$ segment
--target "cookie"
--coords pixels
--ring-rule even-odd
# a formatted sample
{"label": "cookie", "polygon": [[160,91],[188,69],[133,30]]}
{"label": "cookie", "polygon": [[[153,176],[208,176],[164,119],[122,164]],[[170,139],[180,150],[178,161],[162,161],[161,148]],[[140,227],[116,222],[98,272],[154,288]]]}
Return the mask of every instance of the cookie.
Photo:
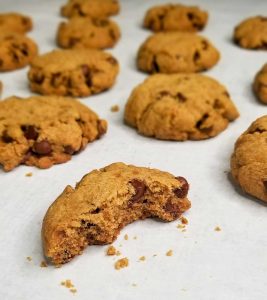
{"label": "cookie", "polygon": [[124,115],[125,121],[128,125],[136,128],[138,132],[146,136],[158,138],[157,139],[182,141],[187,140],[201,140],[216,136],[226,128],[229,122],[235,120],[239,114],[228,93],[224,86],[210,77],[198,74],[157,74],[151,76],[134,89],[127,102]]}
{"label": "cookie", "polygon": [[233,177],[245,192],[263,201],[267,202],[267,155],[266,157],[267,149],[267,115],[259,118],[251,124],[249,128],[239,137],[235,145],[234,153],[231,158],[231,172]]}
{"label": "cookie", "polygon": [[105,18],[100,19],[96,19],[79,17],[73,17],[67,22],[62,22],[59,27],[57,37],[57,41],[59,46],[63,48],[95,48],[99,49],[110,48],[114,47],[120,37],[120,29],[116,23]]}
{"label": "cookie", "polygon": [[119,66],[117,60],[111,55],[100,50],[86,49],[74,49],[70,50],[55,50],[46,54],[36,57],[32,62],[28,75],[31,91],[46,95],[58,95],[65,96],[67,95],[83,97],[98,93],[99,93],[110,88],[114,83],[119,70]]}
{"label": "cookie", "polygon": [[258,99],[263,103],[267,104],[267,62],[262,68],[256,75],[254,80],[253,87],[255,93]]}
{"label": "cookie", "polygon": [[214,66],[218,62],[220,55],[218,51],[209,41],[209,40],[203,37],[192,33],[176,32],[167,32],[165,33],[158,33],[151,36],[143,43],[138,52],[137,63],[138,68],[144,72],[153,73],[189,73],[203,71],[207,70]]}
{"label": "cookie", "polygon": [[15,13],[1,13],[0,16],[0,32],[4,33],[5,32],[25,33],[31,30],[33,26],[31,18],[27,16],[21,14]]}
{"label": "cookie", "polygon": [[62,264],[67,262],[77,255],[82,253],[83,249],[88,245],[100,245],[112,243],[117,237],[121,229],[126,225],[136,220],[152,217],[166,221],[172,221],[178,218],[184,212],[190,208],[190,202],[187,197],[189,185],[185,178],[181,177],[175,177],[169,173],[147,168],[128,165],[121,163],[115,163],[99,170],[95,170],[84,176],[74,189],[68,185],[63,192],[54,202],[48,210],[43,220],[42,235],[45,256],[51,260],[56,265]]}
{"label": "cookie", "polygon": [[21,34],[15,33],[0,33],[0,71],[6,71],[15,70],[24,67],[29,64],[32,60],[38,53],[38,48],[33,40]]}
{"label": "cookie", "polygon": [[178,31],[195,32],[203,29],[207,23],[208,17],[208,13],[195,6],[186,6],[178,4],[164,4],[166,5],[155,6],[148,10],[145,16],[144,21],[144,27],[153,30],[154,32],[163,31]]}
{"label": "cookie", "polygon": [[78,153],[85,148],[87,144],[101,137],[107,131],[107,125],[106,121],[99,119],[97,115],[90,109],[74,99],[52,96],[34,96],[29,98],[23,99],[16,97],[11,97],[0,102],[0,163],[3,167],[4,171],[10,171],[17,166],[21,164],[43,168],[48,168],[55,164],[64,163],[71,159],[72,155]]}
{"label": "cookie", "polygon": [[118,14],[120,10],[120,6],[118,1],[116,0],[69,0],[66,5],[65,5],[61,8],[61,12],[62,16],[68,17],[79,16],[83,17],[88,16],[94,18],[100,18]]}
{"label": "cookie", "polygon": [[250,49],[262,49],[267,50],[267,17],[259,16],[255,16],[257,17],[252,17],[247,19],[243,21],[237,26],[236,27],[234,31],[234,42],[240,46],[240,47]]}

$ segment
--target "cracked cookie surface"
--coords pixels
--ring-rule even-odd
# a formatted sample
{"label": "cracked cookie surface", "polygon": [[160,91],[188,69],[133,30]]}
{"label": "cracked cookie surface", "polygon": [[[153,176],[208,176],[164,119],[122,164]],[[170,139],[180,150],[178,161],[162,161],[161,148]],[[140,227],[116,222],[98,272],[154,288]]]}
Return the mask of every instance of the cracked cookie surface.
{"label": "cracked cookie surface", "polygon": [[218,50],[211,44],[209,40],[199,35],[193,33],[177,32],[166,32],[162,33],[158,33],[151,36],[143,43],[138,52],[137,63],[138,68],[144,72],[153,73],[190,73],[204,71],[209,69],[217,63],[220,57]]}
{"label": "cracked cookie surface", "polygon": [[120,10],[120,6],[118,1],[116,0],[69,0],[66,5],[64,5],[61,9],[61,14],[66,17],[80,16],[84,17],[85,16],[93,17],[94,18],[109,17],[109,16],[118,14]]}
{"label": "cracked cookie surface", "polygon": [[99,245],[112,243],[117,237],[121,229],[126,225],[136,220],[152,217],[166,221],[172,221],[176,219],[191,206],[187,196],[189,185],[185,178],[181,177],[176,177],[168,173],[153,169],[132,166],[121,163],[115,163],[99,170],[95,170],[84,176],[74,189],[68,185],[63,192],[49,208],[43,220],[42,235],[45,256],[51,260],[56,265],[65,263],[69,261],[75,256],[82,253],[83,249],[88,245],[100,244]]}
{"label": "cracked cookie surface", "polygon": [[208,13],[195,6],[186,6],[178,4],[167,4],[153,7],[148,10],[145,17],[144,22],[144,27],[152,30],[156,32],[161,31],[180,31],[195,32],[203,29],[207,23],[208,17]]}
{"label": "cracked cookie surface", "polygon": [[111,48],[115,46],[120,37],[120,30],[117,24],[113,21],[109,20],[105,18],[100,19],[96,19],[80,17],[73,17],[67,22],[62,22],[59,27],[57,37],[57,41],[60,47],[65,48],[94,48],[98,49]]}
{"label": "cracked cookie surface", "polygon": [[151,76],[134,89],[127,102],[124,115],[125,120],[128,125],[137,128],[138,132],[146,136],[167,140],[175,140],[179,141],[188,140],[200,140],[209,138],[217,135],[227,127],[229,122],[235,120],[239,114],[228,93],[225,87],[210,77],[198,74],[173,74],[169,75],[163,74],[157,74]]}
{"label": "cracked cookie surface", "polygon": [[30,83],[30,87],[33,92],[37,92],[41,94],[50,95],[72,96],[83,97],[98,93],[108,89],[114,84],[117,75],[119,71],[119,66],[117,60],[111,55],[100,50],[88,49],[73,49],[69,50],[55,50],[46,54],[37,57],[32,61],[30,70],[28,74],[28,78]]}
{"label": "cracked cookie surface", "polygon": [[255,93],[258,99],[263,103],[267,104],[267,64],[265,64],[262,68],[256,75],[254,80],[253,87]]}
{"label": "cracked cookie surface", "polygon": [[0,32],[6,32],[25,33],[31,30],[33,25],[30,17],[17,13],[1,13],[0,16]]}
{"label": "cracked cookie surface", "polygon": [[267,115],[263,116],[254,121],[246,131],[240,136],[236,142],[234,152],[231,158],[231,171],[235,180],[245,192],[263,201],[267,202],[267,155],[266,157],[267,149]]}
{"label": "cracked cookie surface", "polygon": [[0,163],[5,171],[9,171],[21,164],[24,164],[41,168],[49,168],[54,164],[63,163],[71,159],[72,155],[84,149],[88,143],[100,138],[107,130],[107,124],[105,120],[99,119],[97,115],[87,107],[76,100],[71,98],[39,96],[34,96],[29,98],[23,99],[15,97],[11,97],[0,102]]}
{"label": "cracked cookie surface", "polygon": [[234,39],[235,43],[239,45],[240,47],[250,49],[262,49],[267,50],[267,17],[259,16],[255,16],[257,17],[252,17],[247,19],[243,21],[237,26],[236,27],[234,31]]}
{"label": "cracked cookie surface", "polygon": [[33,40],[27,37],[22,34],[16,33],[0,33],[0,71],[9,71],[19,69],[24,67],[30,63],[37,54],[38,50],[37,46]]}

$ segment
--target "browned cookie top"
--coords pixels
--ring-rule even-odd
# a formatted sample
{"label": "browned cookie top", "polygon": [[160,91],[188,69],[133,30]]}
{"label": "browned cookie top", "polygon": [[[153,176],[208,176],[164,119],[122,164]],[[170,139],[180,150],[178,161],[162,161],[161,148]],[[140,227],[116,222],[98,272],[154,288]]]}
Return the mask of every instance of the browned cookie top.
{"label": "browned cookie top", "polygon": [[244,48],[253,49],[267,49],[267,17],[263,16],[255,16],[257,17],[252,17],[247,19],[243,21],[235,28],[234,33],[234,41],[240,46]]}
{"label": "browned cookie top", "polygon": [[120,30],[117,24],[113,21],[106,19],[108,18],[95,19],[87,17],[73,17],[67,22],[62,22],[59,27],[57,37],[57,41],[59,45],[64,48],[94,48],[101,49],[114,47],[120,37]]}
{"label": "browned cookie top", "polygon": [[144,135],[166,140],[200,140],[212,137],[217,135],[227,127],[229,122],[235,120],[239,114],[228,93],[224,86],[210,77],[198,74],[175,74],[169,75],[161,74],[157,74],[150,77],[134,89],[128,100],[125,110],[125,120],[127,124],[137,128],[138,131]]}
{"label": "browned cookie top", "polygon": [[87,16],[95,18],[107,17],[109,16],[118,14],[120,10],[120,6],[118,0],[69,0],[66,5],[64,5],[61,9],[61,14],[66,17],[80,16],[85,17],[83,16]]}
{"label": "browned cookie top", "polygon": [[162,5],[153,7],[147,11],[144,21],[144,27],[148,28],[156,32],[159,31],[184,31],[193,32],[204,29],[208,19],[208,13],[195,6],[187,6],[179,4],[166,4]]}
{"label": "browned cookie top", "polygon": [[114,84],[117,75],[119,71],[119,65],[116,59],[110,54],[99,50],[89,49],[73,49],[71,50],[56,50],[37,57],[32,61],[30,70],[28,74],[31,90],[42,94],[67,96],[67,95],[83,97],[98,93],[108,89]]}
{"label": "browned cookie top", "polygon": [[95,170],[84,176],[74,189],[68,185],[63,192],[48,209],[43,222],[42,233],[43,243],[45,256],[52,260],[56,264],[62,264],[69,261],[83,250],[87,245],[98,244],[105,244],[110,243],[115,240],[122,228],[126,225],[136,220],[151,217],[159,218],[165,221],[171,221],[176,219],[185,211],[190,208],[190,202],[187,198],[187,194],[190,186],[184,177],[176,177],[168,173],[153,169],[132,166],[121,163],[115,163],[99,170]]}
{"label": "browned cookie top", "polygon": [[0,16],[0,32],[2,33],[6,32],[10,32],[25,33],[31,30],[33,25],[32,26],[32,21],[30,17],[17,13],[1,13]]}
{"label": "browned cookie top", "polygon": [[247,130],[239,137],[235,145],[234,152],[231,159],[231,167],[232,175],[244,191],[266,202],[267,202],[267,141],[267,115],[259,118],[251,124]]}
{"label": "browned cookie top", "polygon": [[256,75],[254,80],[253,87],[254,91],[256,95],[260,101],[267,104],[267,62]]}
{"label": "browned cookie top", "polygon": [[34,41],[27,37],[22,34],[16,33],[10,33],[0,33],[0,71],[8,71],[18,69],[23,67],[30,63],[35,56],[36,56],[38,52],[38,48]]}
{"label": "browned cookie top", "polygon": [[194,33],[176,32],[165,32],[163,33],[158,33],[151,36],[143,43],[139,50],[137,60],[137,64],[140,70],[150,73],[189,73],[203,71],[211,68],[218,62],[220,55],[218,51],[211,43],[208,39]]}
{"label": "browned cookie top", "polygon": [[33,165],[42,168],[46,168],[50,167],[54,164],[66,162],[70,159],[72,154],[77,153],[84,148],[88,143],[93,141],[106,132],[107,126],[106,121],[99,119],[97,115],[87,107],[74,99],[53,96],[51,97],[34,96],[29,98],[24,99],[12,97],[0,102],[0,165],[2,165],[5,171],[9,171],[20,164]]}

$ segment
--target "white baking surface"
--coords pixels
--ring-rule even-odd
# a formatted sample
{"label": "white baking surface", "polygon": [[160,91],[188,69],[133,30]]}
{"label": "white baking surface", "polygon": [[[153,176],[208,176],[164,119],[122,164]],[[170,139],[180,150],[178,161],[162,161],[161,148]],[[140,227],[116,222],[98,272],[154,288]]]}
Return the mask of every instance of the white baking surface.
{"label": "white baking surface", "polygon": [[[160,141],[140,136],[132,129],[123,124],[123,107],[132,89],[147,76],[135,70],[135,57],[138,47],[150,33],[141,28],[141,21],[147,8],[162,1],[145,0],[121,1],[121,14],[114,18],[122,29],[122,37],[115,49],[111,51],[120,60],[121,72],[113,89],[105,93],[81,100],[110,122],[107,135],[87,148],[69,162],[46,170],[22,166],[8,173],[0,172],[0,300],[95,299],[123,300],[128,299],[242,300],[267,299],[267,206],[244,194],[234,187],[229,179],[229,159],[236,139],[254,119],[266,113],[266,107],[257,101],[251,91],[251,83],[255,74],[266,61],[266,51],[250,51],[239,48],[231,42],[233,27],[245,17],[267,13],[267,0],[243,1],[188,0],[183,3],[197,4],[209,11],[210,17],[207,27],[203,32],[219,49],[222,57],[218,65],[207,73],[226,85],[241,114],[240,118],[233,123],[220,135],[210,140],[191,142],[176,142]],[[102,167],[116,161],[161,169],[187,178],[191,185],[189,196],[193,207],[185,214],[189,221],[186,233],[176,228],[178,221],[165,224],[151,220],[137,222],[127,226],[114,244],[130,262],[130,266],[117,272],[114,268],[114,258],[105,256],[106,246],[95,246],[87,248],[82,255],[60,268],[40,268],[40,263],[43,259],[40,233],[42,219],[49,205],[62,191],[67,184],[74,185],[86,173],[93,169]],[[61,19],[58,12],[64,1],[10,0],[0,0],[0,11],[21,11],[34,17],[34,30],[29,34],[38,42],[41,54],[56,47],[54,39],[58,23]],[[0,74],[0,79],[4,84],[3,98],[13,95],[26,96],[31,94],[27,86],[26,69]],[[60,281],[71,279],[78,291],[74,296],[67,288],[61,286]],[[115,104],[120,105],[120,113],[111,113],[110,107]],[[173,249],[173,256],[168,258],[165,254],[169,249]],[[138,262],[139,256],[146,256],[146,261]],[[219,225],[223,231],[218,232],[213,229]],[[32,263],[26,260],[27,255],[32,257]],[[129,237],[127,241],[122,237],[127,233]],[[33,177],[24,176],[32,171]]]}

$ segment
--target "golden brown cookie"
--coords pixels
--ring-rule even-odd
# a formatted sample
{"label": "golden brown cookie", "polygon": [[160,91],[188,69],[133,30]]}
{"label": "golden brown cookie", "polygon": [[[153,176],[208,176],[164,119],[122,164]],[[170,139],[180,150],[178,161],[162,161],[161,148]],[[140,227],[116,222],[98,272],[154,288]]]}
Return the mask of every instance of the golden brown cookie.
{"label": "golden brown cookie", "polygon": [[100,18],[118,14],[120,10],[120,6],[118,0],[69,0],[66,5],[65,5],[61,8],[61,12],[62,16],[68,17],[79,16],[83,17],[88,16],[94,18]]}
{"label": "golden brown cookie", "polygon": [[183,141],[188,139],[193,140],[200,140],[209,138],[217,135],[221,132],[228,126],[229,122],[235,120],[239,114],[228,93],[224,86],[210,77],[198,74],[175,74],[169,75],[161,74],[157,74],[150,77],[134,89],[127,102],[124,115],[126,123],[131,126],[137,128],[138,132],[146,136],[158,138],[158,139]]}
{"label": "golden brown cookie", "polygon": [[267,136],[267,114],[253,122],[250,126],[238,139],[235,145],[234,152],[231,159],[231,171],[234,178],[245,192],[261,200],[267,202],[267,142],[266,144]]}
{"label": "golden brown cookie", "polygon": [[267,64],[265,64],[260,71],[256,74],[253,85],[253,88],[256,95],[260,101],[267,104]]}
{"label": "golden brown cookie", "polygon": [[112,55],[99,50],[87,49],[75,49],[71,50],[55,50],[46,54],[37,57],[32,61],[30,70],[28,74],[28,78],[30,82],[30,87],[33,92],[35,92],[47,95],[59,95],[64,96],[69,95],[82,97],[94,94],[99,93],[112,87],[119,71],[119,66],[117,61]]}
{"label": "golden brown cookie", "polygon": [[59,46],[63,48],[95,48],[99,49],[110,48],[114,47],[120,37],[120,30],[117,24],[113,21],[109,20],[105,18],[100,19],[96,19],[80,17],[73,17],[67,22],[62,22],[59,27],[57,37],[57,41]]}
{"label": "golden brown cookie", "polygon": [[15,70],[23,67],[29,64],[32,60],[38,53],[38,48],[33,40],[27,37],[22,34],[14,33],[0,33],[0,71],[6,71]]}
{"label": "golden brown cookie", "polygon": [[247,19],[243,21],[236,27],[235,26],[234,35],[234,40],[236,44],[243,48],[254,49],[263,49],[267,50],[267,17],[261,16],[255,16],[257,17],[252,17]]}
{"label": "golden brown cookie", "polygon": [[55,164],[63,163],[71,159],[72,155],[79,152],[85,148],[87,144],[101,137],[107,131],[107,125],[106,121],[99,119],[97,115],[91,110],[73,98],[66,98],[53,96],[49,97],[39,96],[34,96],[29,98],[23,99],[15,97],[11,97],[0,102],[0,163],[5,171],[9,171],[20,164],[24,164],[41,168],[48,168]]}
{"label": "golden brown cookie", "polygon": [[144,21],[144,27],[152,30],[156,32],[161,31],[180,31],[195,32],[203,29],[207,23],[208,17],[208,13],[195,6],[187,6],[179,4],[166,4],[162,5],[153,7],[147,11]]}
{"label": "golden brown cookie", "polygon": [[1,13],[0,16],[0,31],[1,33],[8,32],[25,33],[31,30],[33,25],[30,17],[17,13]]}
{"label": "golden brown cookie", "polygon": [[117,237],[121,229],[126,225],[136,220],[151,217],[167,221],[172,221],[176,219],[191,206],[190,202],[187,198],[187,194],[190,186],[184,177],[176,177],[168,173],[153,169],[132,166],[121,163],[115,163],[99,170],[95,170],[84,176],[74,189],[68,185],[63,192],[49,208],[43,220],[42,235],[45,256],[51,260],[54,264],[59,265],[67,262],[77,255],[81,253],[87,245],[99,245],[112,243]]}
{"label": "golden brown cookie", "polygon": [[151,73],[189,73],[203,71],[211,68],[218,62],[220,55],[217,49],[211,44],[209,40],[201,36],[192,33],[176,32],[168,32],[164,33],[158,33],[151,36],[143,43],[138,52],[137,63],[139,69],[146,72]]}

